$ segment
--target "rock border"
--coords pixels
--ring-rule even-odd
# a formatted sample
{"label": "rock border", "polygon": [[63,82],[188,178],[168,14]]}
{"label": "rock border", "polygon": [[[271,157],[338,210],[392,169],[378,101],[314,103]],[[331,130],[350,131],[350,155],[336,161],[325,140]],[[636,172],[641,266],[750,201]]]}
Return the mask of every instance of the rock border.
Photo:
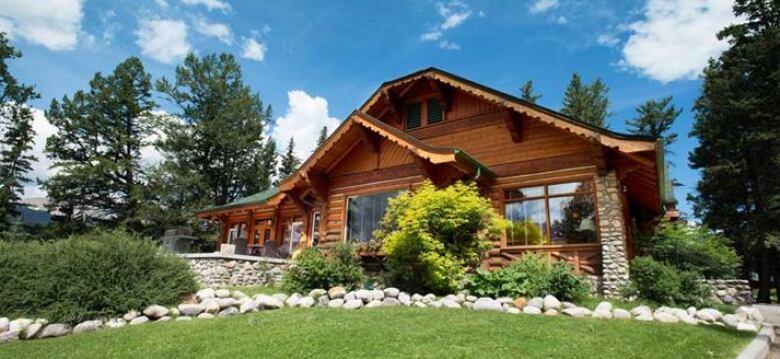
{"label": "rock border", "polygon": [[775,339],[776,335],[774,326],[765,324],[761,329],[756,336],[740,353],[737,357],[737,359],[765,359],[770,350],[771,346]]}

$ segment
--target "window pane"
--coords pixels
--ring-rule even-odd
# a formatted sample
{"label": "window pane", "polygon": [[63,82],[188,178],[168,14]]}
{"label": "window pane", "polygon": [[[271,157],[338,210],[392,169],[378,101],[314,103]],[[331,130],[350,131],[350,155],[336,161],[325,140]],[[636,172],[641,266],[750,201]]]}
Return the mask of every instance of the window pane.
{"label": "window pane", "polygon": [[578,195],[554,198],[549,198],[551,229],[551,240],[552,244],[597,243],[595,212],[595,203],[592,195],[587,194]]}
{"label": "window pane", "polygon": [[556,184],[548,186],[548,195],[566,194],[580,192],[592,191],[592,182],[588,181],[582,182],[575,182]]}
{"label": "window pane", "polygon": [[362,196],[349,198],[348,203],[347,234],[347,240],[353,242],[367,242],[373,238],[373,232],[378,228],[386,210],[388,199],[397,195],[397,192],[389,192],[368,196]]}
{"label": "window pane", "polygon": [[513,223],[507,234],[507,245],[540,245],[546,243],[547,233],[547,229],[544,199],[538,199],[506,204],[505,210],[506,218]]}
{"label": "window pane", "polygon": [[544,196],[544,186],[535,186],[533,187],[527,187],[516,189],[506,191],[505,198],[510,199],[519,199],[531,197],[539,197]]}

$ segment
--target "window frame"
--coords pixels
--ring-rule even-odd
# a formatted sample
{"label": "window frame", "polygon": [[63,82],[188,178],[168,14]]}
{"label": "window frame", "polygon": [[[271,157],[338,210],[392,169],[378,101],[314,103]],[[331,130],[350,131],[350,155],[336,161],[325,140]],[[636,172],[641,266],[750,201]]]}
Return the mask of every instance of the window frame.
{"label": "window frame", "polygon": [[[590,177],[576,177],[570,178],[538,182],[517,184],[500,188],[501,192],[501,209],[502,217],[506,218],[506,205],[512,203],[520,203],[526,201],[543,199],[544,202],[546,234],[545,243],[540,245],[508,245],[508,236],[505,232],[502,238],[502,247],[508,247],[515,248],[568,246],[589,245],[601,244],[600,227],[600,221],[598,207],[598,199],[595,179]],[[578,194],[584,194],[592,196],[594,207],[594,221],[596,237],[596,241],[591,243],[552,244],[552,224],[550,220],[550,198],[571,197]],[[561,193],[550,195],[548,190],[549,186],[571,183],[574,182],[582,182],[590,184],[590,190]],[[530,187],[543,187],[543,195],[518,198],[508,198],[507,193],[514,190],[518,190]]]}
{"label": "window frame", "polygon": [[378,191],[362,192],[346,195],[343,197],[344,201],[342,219],[342,241],[346,243],[351,243],[361,245],[368,242],[356,241],[358,242],[350,242],[349,237],[349,207],[350,199],[358,197],[367,197],[389,193],[396,193],[396,197],[409,188],[405,186],[394,189],[390,189]]}

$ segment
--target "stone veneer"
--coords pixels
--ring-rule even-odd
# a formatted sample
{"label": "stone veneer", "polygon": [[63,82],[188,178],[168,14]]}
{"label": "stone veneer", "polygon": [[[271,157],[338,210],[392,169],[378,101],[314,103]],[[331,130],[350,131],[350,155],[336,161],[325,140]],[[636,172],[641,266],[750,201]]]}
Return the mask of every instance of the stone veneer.
{"label": "stone veneer", "polygon": [[621,290],[628,282],[628,273],[629,265],[625,242],[626,241],[624,228],[625,224],[621,205],[619,184],[614,171],[611,171],[604,176],[596,177],[596,186],[600,239],[602,246],[602,276],[600,292],[609,297],[619,296]]}
{"label": "stone veneer", "polygon": [[198,282],[205,287],[257,286],[264,285],[272,285],[281,281],[284,272],[291,262],[283,259],[259,257],[242,255],[226,255],[215,253],[200,253],[198,254],[181,254],[180,256],[188,261],[192,269],[196,273]]}
{"label": "stone veneer", "polygon": [[750,304],[753,302],[751,289],[748,281],[741,279],[709,279],[705,281],[711,288],[712,292],[712,300],[717,303],[730,304]]}

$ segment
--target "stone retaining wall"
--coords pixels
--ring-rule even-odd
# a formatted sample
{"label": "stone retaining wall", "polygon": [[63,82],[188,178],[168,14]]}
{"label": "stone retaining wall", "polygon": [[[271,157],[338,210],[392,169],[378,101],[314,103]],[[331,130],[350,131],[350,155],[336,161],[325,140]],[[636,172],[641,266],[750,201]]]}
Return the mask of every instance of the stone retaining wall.
{"label": "stone retaining wall", "polygon": [[283,274],[291,262],[287,260],[280,259],[239,255],[228,255],[208,253],[200,254],[180,254],[182,258],[188,260],[191,267],[196,274],[198,282],[205,287],[259,286],[264,285],[272,285],[280,282]]}
{"label": "stone retaining wall", "polygon": [[709,279],[705,281],[712,289],[713,299],[716,303],[731,304],[750,304],[753,302],[751,289],[749,283],[749,281],[740,279],[730,279],[726,280],[722,279]]}

